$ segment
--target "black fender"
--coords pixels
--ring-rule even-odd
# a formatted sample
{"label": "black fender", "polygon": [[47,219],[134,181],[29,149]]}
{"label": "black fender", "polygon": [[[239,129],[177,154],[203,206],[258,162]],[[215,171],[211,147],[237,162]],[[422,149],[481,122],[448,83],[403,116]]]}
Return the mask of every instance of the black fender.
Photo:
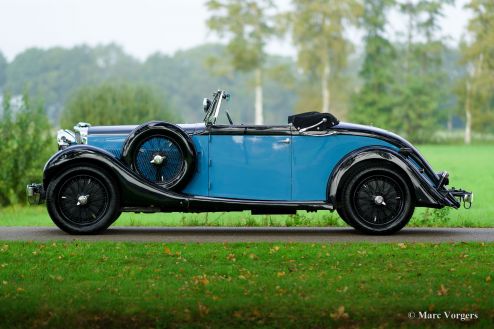
{"label": "black fender", "polygon": [[138,146],[142,141],[151,136],[158,134],[170,138],[178,143],[182,151],[184,159],[184,165],[180,174],[177,179],[162,186],[168,189],[180,190],[183,187],[189,182],[195,172],[196,164],[196,154],[194,145],[191,138],[183,129],[176,125],[162,121],[152,121],[143,124],[137,127],[127,136],[122,149],[122,160],[135,171],[137,172],[134,161]]}
{"label": "black fender", "polygon": [[397,151],[385,147],[373,146],[358,149],[350,153],[340,160],[333,170],[328,181],[327,192],[329,202],[337,209],[338,205],[337,195],[346,173],[353,168],[353,166],[363,161],[374,160],[382,161],[390,163],[400,168],[407,176],[415,195],[416,206],[423,206],[435,208],[441,208],[444,206],[454,206],[448,198],[435,188],[419,170]]}
{"label": "black fender", "polygon": [[131,207],[135,206],[144,207],[154,207],[179,210],[188,207],[188,199],[183,195],[165,189],[142,178],[110,153],[103,149],[88,145],[75,145],[67,148],[56,153],[49,159],[44,168],[43,179],[43,185],[46,190],[52,178],[68,168],[80,165],[92,165],[105,169],[112,174],[118,183],[121,194],[121,198],[122,207]]}

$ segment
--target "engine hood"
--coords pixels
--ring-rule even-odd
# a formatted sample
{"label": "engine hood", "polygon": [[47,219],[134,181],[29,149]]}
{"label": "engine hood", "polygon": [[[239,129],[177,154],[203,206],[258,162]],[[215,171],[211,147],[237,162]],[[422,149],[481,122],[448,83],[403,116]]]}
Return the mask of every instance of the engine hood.
{"label": "engine hood", "polygon": [[[134,129],[138,127],[138,125],[114,125],[110,126],[95,126],[89,127],[88,131],[88,135],[127,135],[131,133]],[[188,134],[195,134],[201,132],[205,129],[205,123],[195,123],[193,124],[176,124]]]}

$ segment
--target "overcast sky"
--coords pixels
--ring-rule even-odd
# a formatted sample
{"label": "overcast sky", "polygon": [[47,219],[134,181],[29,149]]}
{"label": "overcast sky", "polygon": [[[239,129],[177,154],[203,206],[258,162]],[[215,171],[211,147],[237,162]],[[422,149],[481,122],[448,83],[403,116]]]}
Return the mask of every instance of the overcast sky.
{"label": "overcast sky", "polygon": [[[208,14],[204,4],[206,0],[0,0],[0,50],[10,60],[25,49],[34,46],[44,48],[59,46],[69,47],[84,43],[91,45],[103,43],[115,42],[123,46],[126,51],[140,59],[144,59],[149,55],[158,51],[169,54],[181,49],[186,49],[210,41],[217,41],[206,29],[205,22]],[[442,23],[444,31],[452,37],[452,42],[457,42],[464,31],[469,15],[463,8],[466,0],[456,0],[456,7],[446,9],[446,16]],[[290,55],[294,53],[288,42],[272,42],[268,48],[269,52]],[[280,0],[276,3],[283,8],[287,7],[289,0]],[[398,29],[401,23],[395,16],[391,23]],[[351,37],[355,42],[359,41],[358,34]]]}

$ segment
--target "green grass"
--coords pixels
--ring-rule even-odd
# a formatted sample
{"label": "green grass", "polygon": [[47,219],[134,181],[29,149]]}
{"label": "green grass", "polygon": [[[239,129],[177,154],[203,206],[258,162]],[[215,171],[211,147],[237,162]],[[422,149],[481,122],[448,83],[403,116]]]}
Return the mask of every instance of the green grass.
{"label": "green grass", "polygon": [[312,328],[335,327],[347,328],[445,327],[463,327],[464,322],[451,320],[408,320],[407,312],[445,312],[476,313],[480,319],[469,322],[472,327],[491,328],[494,320],[494,257],[494,244],[465,243],[455,244],[312,244],[274,243],[236,244],[85,243],[81,242],[61,243],[3,242],[0,246],[0,328],[124,328],[137,327],[144,328],[167,327],[184,328],[210,327],[246,328],[253,327]]}
{"label": "green grass", "polygon": [[[494,145],[429,145],[418,148],[437,171],[446,170],[450,172],[451,185],[475,192],[474,206],[469,210],[461,209],[457,210],[451,209],[440,211],[417,209],[409,226],[441,226],[464,227],[494,227]],[[134,226],[193,226],[198,225],[221,226],[341,226],[345,225],[337,215],[326,212],[311,213],[301,212],[296,216],[252,216],[249,212],[235,213],[185,214],[178,213],[166,214],[123,214],[115,225]],[[46,212],[44,207],[13,207],[0,210],[0,226],[40,226],[53,225]]]}

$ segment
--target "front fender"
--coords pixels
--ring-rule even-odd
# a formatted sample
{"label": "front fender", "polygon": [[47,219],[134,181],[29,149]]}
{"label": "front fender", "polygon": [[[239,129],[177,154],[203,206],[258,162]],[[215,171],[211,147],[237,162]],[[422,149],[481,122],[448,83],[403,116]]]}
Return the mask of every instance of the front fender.
{"label": "front fender", "polygon": [[352,152],[342,159],[332,171],[328,184],[328,199],[335,207],[339,207],[337,196],[345,175],[355,165],[363,161],[373,160],[384,161],[392,164],[400,168],[407,176],[415,194],[416,206],[423,206],[436,208],[440,208],[444,206],[455,206],[450,199],[441,194],[433,185],[413,164],[397,151],[384,147],[379,147],[375,146],[356,150]]}
{"label": "front fender", "polygon": [[114,176],[120,188],[122,200],[122,206],[127,207],[139,206],[140,207],[153,207],[182,208],[188,206],[188,201],[183,195],[164,189],[157,185],[150,183],[136,174],[128,167],[110,153],[103,149],[88,145],[74,145],[58,152],[49,159],[44,168],[43,181],[44,188],[47,189],[49,183],[55,176],[68,168],[81,165],[93,165],[104,169]]}

